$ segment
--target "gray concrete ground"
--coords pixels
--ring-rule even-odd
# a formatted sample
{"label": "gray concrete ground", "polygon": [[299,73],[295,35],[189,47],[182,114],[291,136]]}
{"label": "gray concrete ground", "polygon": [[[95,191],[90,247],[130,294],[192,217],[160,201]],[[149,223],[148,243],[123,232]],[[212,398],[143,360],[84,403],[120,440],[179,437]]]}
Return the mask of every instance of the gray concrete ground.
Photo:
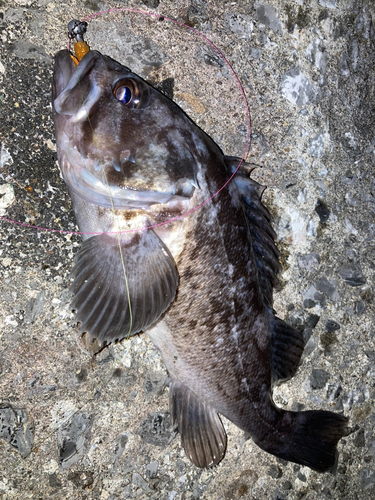
{"label": "gray concrete ground", "polygon": [[[375,497],[374,329],[375,205],[374,149],[375,143],[374,3],[369,0],[269,0],[267,4],[245,0],[231,1],[133,0],[115,4],[109,1],[0,0],[0,94],[0,215],[36,226],[75,231],[71,202],[57,168],[50,99],[53,54],[67,44],[66,27],[70,19],[85,17],[111,7],[129,7],[163,14],[200,30],[222,50],[240,78],[252,114],[251,143],[247,159],[262,166],[252,176],[269,187],[263,198],[273,214],[284,269],[274,305],[279,315],[304,330],[306,349],[296,378],[276,390],[275,401],[284,408],[325,408],[342,412],[350,418],[351,433],[339,443],[340,457],[334,473],[322,475],[266,454],[227,420],[228,450],[224,461],[214,470],[199,470],[186,459],[178,437],[171,436],[167,390],[162,390],[166,374],[157,352],[144,334],[110,347],[93,359],[82,353],[76,343],[74,317],[69,309],[69,275],[80,236],[26,228],[0,220],[0,439],[0,497],[8,499],[214,499],[369,499]],[[221,58],[200,36],[165,21],[139,14],[119,14],[96,17],[89,23],[88,39],[92,47],[113,56],[168,93],[229,154],[242,156],[246,143],[246,113],[237,84]]]}

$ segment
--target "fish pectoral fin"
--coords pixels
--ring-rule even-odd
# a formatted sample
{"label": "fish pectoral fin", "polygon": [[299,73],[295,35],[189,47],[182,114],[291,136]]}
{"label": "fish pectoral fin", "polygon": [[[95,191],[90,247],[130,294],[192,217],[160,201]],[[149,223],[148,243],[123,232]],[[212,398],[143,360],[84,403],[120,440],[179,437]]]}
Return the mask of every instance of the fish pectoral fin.
{"label": "fish pectoral fin", "polygon": [[204,468],[212,467],[218,464],[223,458],[225,454],[227,442],[227,436],[220,418],[217,412],[208,404],[199,399],[191,390],[179,382],[172,381],[169,388],[170,408],[172,419],[172,425],[177,425],[179,431],[181,435],[181,442],[187,456],[197,467]]}
{"label": "fish pectoral fin", "polygon": [[303,337],[301,332],[288,325],[282,320],[274,316],[270,311],[271,350],[272,354],[272,378],[273,384],[279,383],[287,380],[294,376],[298,368],[304,347]]}
{"label": "fish pectoral fin", "polygon": [[85,240],[76,257],[76,263],[72,273],[75,277],[71,290],[75,295],[71,304],[72,309],[76,309],[76,319],[80,324],[80,333],[88,332],[90,340],[97,338],[100,344],[104,342],[109,343],[137,333],[146,329],[155,322],[174,300],[178,283],[178,274],[174,259],[165,245],[153,231],[151,229],[132,233],[125,233],[117,235],[101,234]]}

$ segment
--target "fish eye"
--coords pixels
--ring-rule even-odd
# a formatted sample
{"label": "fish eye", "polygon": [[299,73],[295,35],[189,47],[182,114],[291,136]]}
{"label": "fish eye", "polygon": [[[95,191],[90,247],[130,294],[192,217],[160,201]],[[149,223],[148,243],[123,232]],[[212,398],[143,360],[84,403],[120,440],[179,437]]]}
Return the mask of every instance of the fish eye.
{"label": "fish eye", "polygon": [[123,78],[114,83],[112,90],[114,97],[120,102],[125,105],[129,108],[142,108],[147,107],[149,102],[150,92],[149,87],[142,81],[135,78]]}
{"label": "fish eye", "polygon": [[121,86],[116,89],[115,93],[115,97],[121,102],[126,105],[131,101],[132,97],[132,92],[130,88],[126,86]]}

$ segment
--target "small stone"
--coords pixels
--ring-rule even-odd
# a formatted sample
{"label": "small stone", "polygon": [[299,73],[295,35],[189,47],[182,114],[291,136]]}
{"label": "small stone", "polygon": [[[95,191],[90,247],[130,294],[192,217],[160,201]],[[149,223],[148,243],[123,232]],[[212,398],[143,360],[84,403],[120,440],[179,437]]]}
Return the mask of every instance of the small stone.
{"label": "small stone", "polygon": [[309,61],[317,67],[324,74],[326,70],[326,58],[325,49],[320,39],[316,38],[310,43],[306,49],[305,53]]}
{"label": "small stone", "polygon": [[312,140],[311,138],[310,147],[310,155],[313,157],[320,158],[323,156],[324,150],[324,138],[323,134],[317,134]]}
{"label": "small stone", "polygon": [[316,103],[320,100],[321,96],[320,90],[311,82],[305,76],[297,66],[289,70],[282,75],[280,85],[281,94],[292,103],[300,107]]}
{"label": "small stone", "polygon": [[156,9],[159,5],[160,4],[160,0],[142,0],[143,4],[144,4],[149,7],[152,8]]}
{"label": "small stone", "polygon": [[[306,357],[310,355],[315,349],[317,347],[317,343],[315,339],[312,337],[310,337],[306,342],[304,350],[304,356]],[[304,337],[304,342],[305,340],[305,335]],[[311,332],[312,334],[312,331]]]}
{"label": "small stone", "polygon": [[182,473],[184,470],[186,466],[185,462],[183,460],[179,459],[177,459],[176,464],[176,468],[179,473]]}
{"label": "small stone", "polygon": [[320,316],[319,316],[315,314],[309,314],[308,317],[305,322],[305,328],[309,328],[314,329],[318,322],[319,322]]}
{"label": "small stone", "polygon": [[314,307],[319,304],[322,307],[326,307],[327,303],[325,298],[323,294],[318,292],[318,290],[313,286],[310,287],[310,288],[302,293],[303,300],[303,304],[304,308],[310,308]]}
{"label": "small stone", "polygon": [[256,60],[260,59],[262,55],[262,51],[259,49],[252,47],[250,50],[249,56],[251,60],[252,59]]}
{"label": "small stone", "polygon": [[286,496],[284,494],[277,490],[275,490],[274,496],[274,500],[286,500]]}
{"label": "small stone", "polygon": [[278,10],[271,5],[255,3],[255,19],[266,26],[270,28],[274,31],[282,34],[282,25],[278,14]]}
{"label": "small stone", "polygon": [[357,303],[356,301],[355,309],[356,313],[358,316],[364,313],[366,306],[364,302],[362,301],[358,301]]}
{"label": "small stone", "polygon": [[62,487],[62,483],[60,479],[58,477],[56,473],[51,473],[53,474],[49,474],[48,478],[49,484],[52,488],[58,489]]}
{"label": "small stone", "polygon": [[157,461],[153,461],[146,466],[146,476],[151,479],[153,479],[157,477],[158,470],[159,464]]}
{"label": "small stone", "polygon": [[341,138],[341,143],[343,147],[347,154],[351,157],[355,157],[361,154],[360,144],[354,135],[351,131],[349,131],[344,134]]}
{"label": "small stone", "polygon": [[297,476],[298,479],[303,482],[307,482],[305,481],[307,480],[305,475],[300,471],[298,471]]}
{"label": "small stone", "polygon": [[26,411],[7,404],[0,404],[0,438],[4,440],[19,452],[23,457],[27,457],[32,450],[34,433],[34,426]]}
{"label": "small stone", "polygon": [[15,23],[19,22],[22,18],[24,14],[24,10],[22,9],[10,8],[6,10],[4,18],[5,18],[5,20],[11,23]]}
{"label": "small stone", "polygon": [[293,488],[292,483],[288,480],[287,480],[282,483],[282,488],[287,491],[291,490]]}
{"label": "small stone", "polygon": [[[15,202],[16,198],[15,198],[13,186],[10,184],[0,184],[0,216],[5,216],[7,208],[11,206]],[[0,162],[0,170],[1,168],[1,164],[5,163],[6,158],[3,159],[2,157],[4,149],[1,149],[0,153],[1,157]],[[4,263],[4,261],[7,262],[6,257],[3,261],[3,266],[7,267]]]}
{"label": "small stone", "polygon": [[353,267],[346,266],[348,267],[342,267],[339,271],[338,273],[340,277],[344,279],[345,282],[349,285],[353,287],[360,286],[366,283],[366,281],[362,273],[362,270],[356,265],[351,266]]}
{"label": "small stone", "polygon": [[170,414],[167,412],[163,413],[159,412],[157,413],[150,413],[147,419],[144,420],[141,424],[139,432],[142,440],[147,443],[164,448],[168,445],[171,435],[171,421]]}
{"label": "small stone", "polygon": [[300,267],[304,269],[305,269],[309,272],[319,267],[320,262],[320,258],[319,254],[315,253],[309,253],[309,254],[302,255],[298,261],[299,268]]}
{"label": "small stone", "polygon": [[318,199],[315,209],[320,219],[320,222],[324,223],[328,221],[330,215],[330,211],[326,203],[320,199]]}
{"label": "small stone", "polygon": [[86,412],[76,412],[72,418],[64,423],[58,428],[57,437],[59,451],[60,463],[62,469],[67,469],[80,460],[87,452],[90,446],[92,419],[90,415]]}
{"label": "small stone", "polygon": [[133,472],[132,479],[132,484],[140,488],[145,491],[150,493],[152,491],[149,487],[147,482],[139,473],[135,472]]}
{"label": "small stone", "polygon": [[5,258],[1,260],[2,264],[5,268],[10,266],[12,262],[12,260],[8,257]]}
{"label": "small stone", "polygon": [[337,302],[339,298],[337,292],[337,285],[335,280],[330,281],[324,276],[323,276],[315,282],[315,285],[317,289],[321,292],[322,292],[328,297],[336,302]]}
{"label": "small stone", "polygon": [[340,329],[340,324],[332,320],[328,320],[326,323],[325,327],[326,331],[330,333]]}
{"label": "small stone", "polygon": [[67,479],[71,481],[75,486],[80,488],[85,489],[92,485],[94,481],[94,473],[91,471],[73,471],[75,472],[70,472],[67,477]]}
{"label": "small stone", "polygon": [[282,476],[282,472],[281,468],[276,465],[271,465],[268,470],[268,475],[276,479],[281,477]]}
{"label": "small stone", "polygon": [[340,383],[336,383],[334,384],[329,384],[327,388],[327,392],[326,396],[328,401],[331,402],[338,398],[342,391],[342,388]]}
{"label": "small stone", "polygon": [[309,378],[310,387],[314,390],[318,389],[322,389],[326,384],[329,378],[330,378],[330,374],[326,371],[322,369],[313,369],[311,374]]}
{"label": "small stone", "polygon": [[45,294],[43,290],[39,292],[35,298],[30,299],[26,306],[25,311],[25,322],[29,324],[34,322],[36,318],[43,310],[45,302]]}
{"label": "small stone", "polygon": [[225,15],[225,21],[230,30],[234,33],[237,34],[240,39],[244,39],[251,40],[251,34],[253,30],[253,23],[250,17],[239,13],[233,12],[227,12]]}
{"label": "small stone", "polygon": [[375,485],[375,471],[373,470],[363,470],[361,480],[361,489],[365,491]]}
{"label": "small stone", "polygon": [[336,9],[336,0],[319,0],[319,4],[323,7],[326,7],[332,9]]}
{"label": "small stone", "polygon": [[355,446],[358,448],[363,448],[365,445],[365,440],[364,429],[360,429],[355,436],[353,442],[354,446]]}

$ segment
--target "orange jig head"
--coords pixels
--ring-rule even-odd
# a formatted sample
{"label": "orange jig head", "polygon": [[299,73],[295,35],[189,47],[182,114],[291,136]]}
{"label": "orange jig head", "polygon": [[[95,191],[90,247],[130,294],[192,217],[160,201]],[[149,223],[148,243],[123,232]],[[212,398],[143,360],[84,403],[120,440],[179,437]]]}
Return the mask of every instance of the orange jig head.
{"label": "orange jig head", "polygon": [[75,57],[72,53],[71,57],[73,60],[75,65],[77,66],[81,60],[84,56],[84,55],[88,53],[90,49],[87,43],[84,41],[83,36],[86,31],[87,27],[87,23],[76,20],[72,20],[68,25],[68,30],[69,38],[77,40],[74,45]]}

